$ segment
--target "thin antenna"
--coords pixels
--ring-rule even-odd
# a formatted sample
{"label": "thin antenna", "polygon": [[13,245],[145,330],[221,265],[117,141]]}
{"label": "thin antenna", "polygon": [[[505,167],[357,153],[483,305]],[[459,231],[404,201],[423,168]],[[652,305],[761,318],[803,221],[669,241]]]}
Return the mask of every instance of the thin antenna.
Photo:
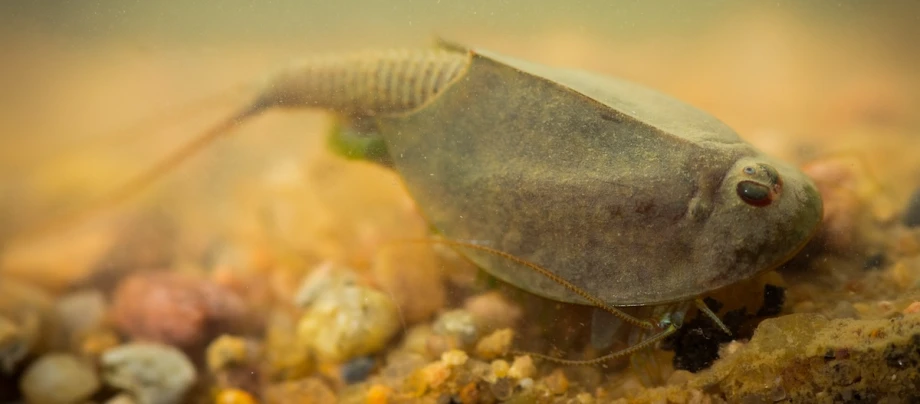
{"label": "thin antenna", "polygon": [[586,292],[582,289],[559,276],[536,264],[505,252],[488,247],[459,241],[439,238],[432,238],[430,239],[407,239],[398,241],[436,244],[440,244],[473,249],[489,253],[503,258],[529,268],[557,283],[588,301],[595,306],[609,312],[615,316],[630,324],[644,329],[653,330],[658,329],[655,325],[648,321],[642,320],[628,314],[614,307],[609,305],[598,298]]}
{"label": "thin antenna", "polygon": [[122,202],[138,193],[204,149],[222,136],[230,132],[248,119],[264,110],[262,104],[254,104],[204,132],[187,143],[148,169],[97,200],[62,216],[51,220],[42,225],[31,227],[26,231],[13,237],[19,239],[24,239],[40,236],[54,230],[73,225],[92,216],[105,209]]}
{"label": "thin antenna", "polygon": [[[252,87],[252,83],[238,84],[230,89],[196,100],[177,108],[169,108],[164,111],[160,111],[103,134],[85,138],[74,139],[78,144],[63,145],[55,148],[74,148],[78,146],[81,150],[103,146],[110,146],[114,144],[122,144],[134,141],[141,134],[146,134],[153,131],[157,131],[168,126],[163,123],[171,123],[185,121],[206,111],[212,110],[217,106],[226,102],[229,96],[242,93]],[[61,158],[66,152],[59,151],[32,159],[39,164],[48,161]]]}
{"label": "thin antenna", "polygon": [[571,360],[558,358],[542,354],[523,351],[512,351],[512,355],[530,355],[537,358],[568,366],[593,366],[611,360],[627,356],[649,347],[674,333],[678,329],[677,325],[672,324],[663,330],[631,346],[593,359],[583,360]]}

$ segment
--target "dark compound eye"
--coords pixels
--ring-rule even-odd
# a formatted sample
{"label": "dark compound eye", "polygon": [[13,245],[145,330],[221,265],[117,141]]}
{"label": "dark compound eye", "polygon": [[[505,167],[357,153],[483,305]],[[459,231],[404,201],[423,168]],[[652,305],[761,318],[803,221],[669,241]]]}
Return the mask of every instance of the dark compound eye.
{"label": "dark compound eye", "polygon": [[743,168],[743,172],[746,174],[750,175],[754,175],[756,173],[756,169],[755,168],[750,166],[747,166]]}
{"label": "dark compound eye", "polygon": [[750,205],[760,207],[769,205],[772,201],[772,197],[771,190],[768,186],[751,181],[742,181],[737,186],[737,194],[742,200]]}

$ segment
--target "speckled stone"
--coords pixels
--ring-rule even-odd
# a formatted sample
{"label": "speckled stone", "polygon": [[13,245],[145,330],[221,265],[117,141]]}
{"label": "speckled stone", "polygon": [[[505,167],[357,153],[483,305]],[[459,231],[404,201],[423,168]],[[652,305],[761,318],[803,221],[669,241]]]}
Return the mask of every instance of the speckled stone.
{"label": "speckled stone", "polygon": [[332,362],[343,362],[359,356],[369,355],[385,347],[389,341],[402,327],[398,308],[390,297],[379,291],[361,284],[344,282],[315,293],[311,298],[301,300],[306,306],[306,310],[298,322],[297,335],[300,343],[312,349],[320,360]]}
{"label": "speckled stone", "polygon": [[185,394],[197,378],[195,367],[183,353],[177,349],[169,346],[149,343],[134,343],[116,347],[103,353],[100,359],[104,380],[108,385],[131,393],[137,400],[139,404],[169,404],[181,402]]}

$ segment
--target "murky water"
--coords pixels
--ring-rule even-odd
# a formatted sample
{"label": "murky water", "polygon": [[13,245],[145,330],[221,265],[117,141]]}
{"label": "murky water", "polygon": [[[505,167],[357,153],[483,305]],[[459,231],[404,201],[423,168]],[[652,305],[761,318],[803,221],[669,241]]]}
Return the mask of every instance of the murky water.
{"label": "murky water", "polygon": [[[402,376],[381,379],[375,370],[366,385],[346,389],[338,359],[302,360],[289,380],[325,380],[323,391],[347,398],[371,391],[391,397],[459,395],[465,384],[456,377],[477,371],[473,363],[445,383],[426,387],[440,352],[456,343],[426,336],[424,326],[438,324],[440,312],[463,307],[474,313],[494,306],[521,311],[513,322],[519,336],[540,335],[527,349],[572,348],[566,339],[584,339],[589,313],[573,313],[563,332],[546,332],[547,323],[530,324],[543,313],[564,317],[572,310],[503,289],[508,301],[470,300],[485,291],[475,270],[441,246],[391,246],[393,239],[426,237],[428,228],[396,174],[375,165],[341,159],[324,147],[331,117],[318,111],[272,112],[253,120],[142,191],[83,220],[34,237],[23,236],[93,202],[240,106],[269,73],[293,60],[323,52],[429,47],[435,35],[529,60],[623,77],[661,90],[712,113],[760,149],[799,166],[816,179],[825,198],[825,233],[787,268],[753,283],[781,284],[788,296],[782,314],[805,313],[869,321],[899,317],[917,297],[919,235],[903,223],[910,196],[920,186],[920,73],[920,55],[915,51],[920,5],[914,2],[830,3],[805,6],[797,2],[559,2],[431,1],[271,2],[226,1],[209,5],[160,2],[33,3],[0,5],[0,89],[0,280],[13,290],[36,287],[41,290],[0,303],[0,313],[19,333],[31,321],[9,313],[25,306],[47,315],[64,294],[99,289],[106,298],[105,312],[133,306],[116,299],[127,275],[175,272],[227,288],[257,315],[227,314],[248,319],[238,333],[277,351],[284,337],[266,342],[262,329],[294,335],[293,325],[306,309],[291,302],[304,276],[323,268],[350,273],[371,285],[347,293],[382,291],[399,307],[398,334],[371,354],[377,366]],[[115,321],[75,332],[50,319],[34,330],[47,337],[2,378],[0,397],[11,400],[29,362],[50,348],[65,349],[95,361],[100,352],[85,347],[110,336],[119,343],[159,333]],[[627,371],[595,370],[591,374],[565,369],[571,384],[559,397],[588,393],[609,399],[656,396],[631,385]],[[266,353],[246,359],[268,369],[256,387],[223,380],[194,390],[204,397],[210,385],[238,388],[269,399],[260,389],[282,383],[279,360]],[[416,333],[428,350],[406,368],[431,368],[422,376],[391,369]],[[124,316],[174,317],[182,329],[181,315],[140,305]],[[198,290],[194,281],[151,279],[151,288]],[[868,347],[845,366],[892,361]],[[544,380],[557,366],[541,362],[534,373],[518,379]],[[188,325],[193,344],[204,345],[216,336]],[[421,393],[397,389],[403,379],[422,384]],[[671,389],[691,391],[680,377],[700,381],[694,376],[674,376]],[[908,338],[917,332],[906,325],[886,333]],[[877,396],[909,397],[901,390],[877,391]],[[723,387],[729,400],[750,393]],[[769,344],[750,343],[747,359]],[[194,358],[204,358],[198,345],[184,348]],[[807,383],[783,390],[793,399]],[[742,300],[729,291],[717,296],[722,301]],[[903,340],[878,340],[901,348]],[[475,347],[458,346],[475,357]]]}

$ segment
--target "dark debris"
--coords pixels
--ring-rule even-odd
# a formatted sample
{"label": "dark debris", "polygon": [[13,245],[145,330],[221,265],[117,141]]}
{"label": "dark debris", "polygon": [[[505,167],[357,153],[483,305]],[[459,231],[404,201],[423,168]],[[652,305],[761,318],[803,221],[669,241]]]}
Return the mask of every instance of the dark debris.
{"label": "dark debris", "polygon": [[[733,334],[727,335],[710,319],[704,315],[698,315],[692,320],[684,324],[677,332],[663,341],[663,349],[673,350],[675,354],[673,361],[675,369],[687,370],[694,373],[709,367],[719,358],[719,349],[722,344],[741,338],[749,338],[754,328],[747,325],[762,318],[779,314],[785,301],[785,289],[781,287],[767,284],[764,289],[764,297],[763,304],[758,310],[756,315],[748,313],[747,308],[742,307],[719,316]],[[717,313],[723,307],[722,303],[710,298],[705,298],[705,302],[710,309]]]}
{"label": "dark debris", "polygon": [[871,255],[867,257],[863,265],[863,270],[876,270],[883,269],[887,264],[887,258],[884,253],[877,253]]}
{"label": "dark debris", "polygon": [[445,393],[439,396],[437,400],[437,404],[461,404],[463,403],[461,399],[455,395]]}
{"label": "dark debris", "polygon": [[758,311],[756,315],[759,317],[765,317],[779,315],[785,302],[785,288],[769,284],[764,285],[764,293],[763,306]]}
{"label": "dark debris", "polygon": [[360,357],[342,365],[341,370],[340,370],[342,379],[348,384],[352,384],[362,382],[368,378],[377,365],[374,359],[369,357]]}
{"label": "dark debris", "polygon": [[888,366],[895,369],[902,370],[911,367],[915,368],[920,372],[920,335],[914,335],[911,340],[907,345],[901,346],[892,345],[887,348],[884,354],[884,357]]}
{"label": "dark debris", "polygon": [[903,217],[903,224],[908,227],[916,227],[920,226],[920,189],[917,189],[912,195],[907,204]]}

